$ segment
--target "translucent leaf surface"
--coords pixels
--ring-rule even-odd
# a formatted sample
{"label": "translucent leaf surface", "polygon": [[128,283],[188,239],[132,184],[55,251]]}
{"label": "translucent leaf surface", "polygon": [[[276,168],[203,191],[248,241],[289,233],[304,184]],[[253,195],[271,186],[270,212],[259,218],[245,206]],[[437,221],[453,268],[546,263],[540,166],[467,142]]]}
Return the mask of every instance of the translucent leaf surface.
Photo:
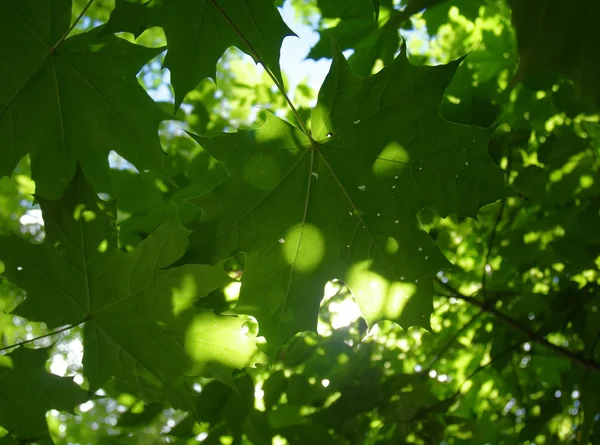
{"label": "translucent leaf surface", "polygon": [[271,115],[259,130],[220,136],[214,139],[195,138],[214,156],[225,164],[231,177],[204,198],[204,222],[198,226],[195,244],[201,247],[197,257],[207,261],[208,247],[218,240],[211,260],[218,261],[242,250],[247,256],[238,311],[255,316],[266,339],[276,349],[298,331],[315,329],[317,311],[325,283],[335,278],[347,281],[369,325],[390,318],[405,326],[428,326],[432,305],[432,277],[440,270],[450,266],[421,226],[415,215],[426,206],[443,215],[455,213],[474,217],[479,206],[504,196],[506,192],[502,176],[487,154],[488,129],[452,124],[436,114],[443,93],[459,62],[437,67],[414,67],[403,54],[378,74],[364,79],[352,73],[342,55],[338,53],[312,114],[312,137]]}

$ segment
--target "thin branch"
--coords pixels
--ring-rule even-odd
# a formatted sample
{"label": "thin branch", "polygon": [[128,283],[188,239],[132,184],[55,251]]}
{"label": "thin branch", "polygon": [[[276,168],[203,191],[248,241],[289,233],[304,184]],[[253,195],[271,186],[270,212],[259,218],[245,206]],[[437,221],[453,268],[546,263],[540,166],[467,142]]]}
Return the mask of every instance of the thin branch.
{"label": "thin branch", "polygon": [[464,301],[479,308],[483,311],[490,314],[506,323],[526,336],[530,340],[539,344],[551,350],[555,353],[583,366],[584,368],[600,372],[600,365],[594,361],[586,358],[581,355],[568,350],[552,343],[547,340],[539,334],[517,321],[486,303],[471,297],[464,296],[447,283],[443,283],[441,280],[437,279],[438,283],[450,291],[453,297]]}
{"label": "thin branch", "polygon": [[493,245],[497,232],[498,226],[502,219],[506,204],[507,198],[502,199],[501,206],[494,223],[487,247],[487,251],[486,255],[482,274],[481,283],[482,292],[484,300],[488,299],[487,298],[486,284],[488,271],[487,270],[493,247]]}
{"label": "thin branch", "polygon": [[514,361],[514,356],[511,362],[511,367],[515,381],[518,394],[519,398],[519,403],[523,404],[527,402],[527,396],[523,388],[519,377],[519,373]]}
{"label": "thin branch", "polygon": [[[488,295],[486,283],[488,274],[487,267],[488,267],[499,225],[502,220],[506,206],[507,198],[502,199],[502,200],[500,209],[496,217],[488,243],[487,250],[482,273],[481,284],[483,299],[486,300]],[[508,182],[512,168],[512,148],[509,148],[507,158],[507,166],[504,175],[506,183]],[[506,139],[504,139],[503,148],[507,145]]]}
{"label": "thin branch", "polygon": [[86,319],[80,322],[69,325],[52,332],[43,335],[27,340],[22,341],[11,345],[0,348],[0,351],[2,351],[22,346],[23,345],[34,342],[38,340],[52,336],[63,332],[71,329],[87,321]]}
{"label": "thin branch", "polygon": [[595,362],[595,350],[598,345],[600,342],[600,333],[598,333],[592,345],[589,358],[590,360]]}
{"label": "thin branch", "polygon": [[233,22],[227,14],[215,0],[210,0],[228,22],[238,35],[245,43],[252,53],[254,59],[259,61],[276,86],[283,95],[287,103],[298,122],[302,130],[309,139],[312,145],[316,145],[316,143],[298,111],[286,93],[283,85],[279,81],[272,71],[269,68],[251,44]]}
{"label": "thin branch", "polygon": [[71,26],[65,33],[52,47],[49,52],[53,53],[56,49],[68,36],[76,26],[83,17],[87,11],[94,1],[95,0],[89,0],[75,20]]}
{"label": "thin branch", "polygon": [[459,388],[455,394],[448,399],[444,400],[444,402],[450,401],[458,397],[461,393],[461,389],[464,385],[467,382],[477,375],[480,372],[499,359],[521,347],[524,342],[518,342],[503,350],[494,356],[488,361],[484,364],[480,365],[472,372],[467,376],[459,386]]}
{"label": "thin branch", "polygon": [[447,351],[450,347],[460,336],[463,333],[485,312],[481,311],[476,314],[465,324],[460,328],[444,346],[440,349],[431,362],[428,367],[424,372],[425,374],[429,373],[429,372],[438,361]]}
{"label": "thin branch", "polygon": [[519,348],[524,342],[519,342],[514,344],[497,354],[484,364],[480,365],[463,380],[454,394],[448,398],[441,400],[428,408],[419,412],[409,419],[401,420],[400,423],[408,423],[422,418],[426,415],[437,410],[443,406],[451,403],[462,394],[462,387],[470,380],[483,370],[493,363],[507,354]]}

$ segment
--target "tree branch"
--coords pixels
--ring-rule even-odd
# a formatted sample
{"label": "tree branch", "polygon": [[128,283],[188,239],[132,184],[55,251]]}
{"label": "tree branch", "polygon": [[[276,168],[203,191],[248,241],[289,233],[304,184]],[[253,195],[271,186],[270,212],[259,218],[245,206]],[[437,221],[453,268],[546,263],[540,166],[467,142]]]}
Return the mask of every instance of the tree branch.
{"label": "tree branch", "polygon": [[52,336],[63,332],[71,329],[87,321],[86,319],[80,322],[66,326],[57,330],[37,337],[27,340],[22,341],[11,345],[0,348],[0,351],[8,350],[9,349],[19,347],[26,344],[34,342],[38,340]]}
{"label": "tree branch", "polygon": [[503,215],[505,209],[507,198],[502,199],[501,206],[494,223],[487,247],[487,251],[485,259],[482,273],[481,284],[483,299],[486,300],[487,298],[487,292],[486,288],[487,276],[488,272],[487,269],[491,255],[492,250],[494,241],[496,236],[498,227]]}
{"label": "tree branch", "polygon": [[440,349],[431,362],[428,367],[428,368],[423,372],[427,374],[433,367],[443,355],[465,330],[469,328],[484,312],[480,310],[477,314],[476,314],[465,324],[454,334],[450,340]]}
{"label": "tree branch", "polygon": [[516,330],[525,335],[528,339],[541,345],[551,350],[555,353],[564,357],[588,369],[595,371],[600,372],[600,365],[594,361],[586,358],[581,355],[568,350],[562,347],[556,345],[550,342],[531,329],[491,306],[487,303],[461,294],[448,283],[443,283],[438,277],[437,282],[452,294],[452,297],[459,299],[475,306],[501,320]]}
{"label": "tree branch", "polygon": [[435,411],[444,406],[451,403],[462,394],[462,388],[465,384],[479,373],[497,360],[509,353],[519,348],[524,342],[518,342],[503,350],[497,354],[484,364],[480,365],[463,380],[460,384],[457,391],[453,395],[446,399],[444,399],[426,409],[419,412],[409,419],[399,422],[402,423],[408,423],[422,418],[428,414]]}

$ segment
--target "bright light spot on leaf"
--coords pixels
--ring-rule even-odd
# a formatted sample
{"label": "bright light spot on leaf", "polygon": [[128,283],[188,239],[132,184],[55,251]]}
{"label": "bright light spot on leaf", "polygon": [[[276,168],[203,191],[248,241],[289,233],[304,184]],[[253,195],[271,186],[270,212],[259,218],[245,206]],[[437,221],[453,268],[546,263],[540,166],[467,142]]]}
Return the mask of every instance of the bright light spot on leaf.
{"label": "bright light spot on leaf", "polygon": [[92,211],[90,210],[86,210],[85,205],[83,204],[78,204],[75,208],[73,215],[73,218],[77,221],[78,221],[83,217],[84,222],[89,222],[95,219],[96,218],[96,214]]}
{"label": "bright light spot on leaf", "polygon": [[98,251],[98,252],[102,253],[106,252],[106,251],[108,247],[108,242],[105,238],[99,245],[97,249]]}
{"label": "bright light spot on leaf", "polygon": [[295,272],[309,272],[315,270],[320,264],[323,258],[325,250],[325,240],[318,228],[308,223],[303,225],[299,225],[291,229],[286,236],[286,242],[281,245],[283,254],[287,262],[291,264],[295,264]]}
{"label": "bright light spot on leaf", "polygon": [[410,157],[407,151],[400,145],[396,142],[392,142],[386,146],[375,161],[372,169],[374,174],[379,177],[386,178],[391,178],[393,175],[397,180],[398,176],[398,170],[404,167],[409,161]]}
{"label": "bright light spot on leaf", "polygon": [[378,58],[375,62],[373,68],[371,72],[371,74],[375,74],[382,70],[383,69],[385,65],[383,61],[383,60]]}
{"label": "bright light spot on leaf", "polygon": [[273,157],[273,156],[263,152],[261,152],[251,156],[244,164],[242,175],[244,180],[260,190],[266,191],[271,190],[277,186],[281,180],[281,170],[278,164]]}
{"label": "bright light spot on leaf", "polygon": [[537,232],[528,232],[523,236],[523,240],[525,244],[529,244],[534,242],[538,240],[540,238],[540,234]]}
{"label": "bright light spot on leaf", "polygon": [[155,186],[162,192],[166,194],[169,190],[165,183],[160,178],[156,178],[154,181]]}
{"label": "bright light spot on leaf", "polygon": [[103,43],[93,43],[95,44],[91,44],[88,46],[88,50],[91,52],[100,52],[105,46],[105,44]]}
{"label": "bright light spot on leaf", "polygon": [[394,238],[392,237],[388,237],[386,241],[386,244],[385,249],[388,254],[392,255],[396,253],[399,249],[399,245],[398,241]]}
{"label": "bright light spot on leaf", "polygon": [[3,368],[7,368],[12,369],[14,365],[13,362],[12,358],[7,355],[3,355],[5,356],[0,356],[0,367]]}
{"label": "bright light spot on leaf", "polygon": [[227,302],[230,302],[235,301],[238,299],[242,283],[235,281],[237,282],[232,282],[225,286],[224,289],[225,298]]}
{"label": "bright light spot on leaf", "polygon": [[324,379],[321,381],[321,385],[326,388],[329,386],[330,382],[328,379]]}
{"label": "bright light spot on leaf", "polygon": [[[356,297],[359,306],[366,320],[395,319],[400,316],[405,305],[410,298],[416,292],[416,287],[414,284],[402,282],[389,282],[378,274],[370,270],[371,259],[356,264],[351,267],[348,273],[346,282]],[[377,282],[377,286],[372,285]]]}
{"label": "bright light spot on leaf", "polygon": [[590,188],[594,183],[594,182],[593,178],[589,175],[582,175],[580,178],[580,184],[582,188]]}
{"label": "bright light spot on leaf", "polygon": [[197,287],[196,283],[191,275],[187,275],[183,277],[180,287],[174,287],[172,293],[172,302],[173,314],[177,316],[193,305],[197,294]]}
{"label": "bright light spot on leaf", "polygon": [[[210,311],[204,311],[197,314],[189,325],[185,338],[185,350],[194,361],[193,368],[189,371],[201,373],[207,368],[218,369],[232,369],[250,366],[258,360],[255,356],[257,352],[255,344],[256,337],[244,335],[241,328],[247,323],[247,318],[242,318],[216,315]],[[221,376],[223,371],[218,372]]]}

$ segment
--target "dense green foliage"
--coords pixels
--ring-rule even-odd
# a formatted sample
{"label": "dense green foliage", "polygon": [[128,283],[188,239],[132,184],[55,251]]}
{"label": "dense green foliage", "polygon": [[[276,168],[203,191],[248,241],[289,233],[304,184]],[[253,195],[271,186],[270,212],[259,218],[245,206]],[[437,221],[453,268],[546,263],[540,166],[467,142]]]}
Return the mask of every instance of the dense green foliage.
{"label": "dense green foliage", "polygon": [[[349,0],[0,0],[0,444],[350,444],[600,444],[600,125],[600,18],[596,1],[520,0]],[[289,68],[286,44],[309,30],[315,35],[306,58],[331,63],[322,86]]]}

